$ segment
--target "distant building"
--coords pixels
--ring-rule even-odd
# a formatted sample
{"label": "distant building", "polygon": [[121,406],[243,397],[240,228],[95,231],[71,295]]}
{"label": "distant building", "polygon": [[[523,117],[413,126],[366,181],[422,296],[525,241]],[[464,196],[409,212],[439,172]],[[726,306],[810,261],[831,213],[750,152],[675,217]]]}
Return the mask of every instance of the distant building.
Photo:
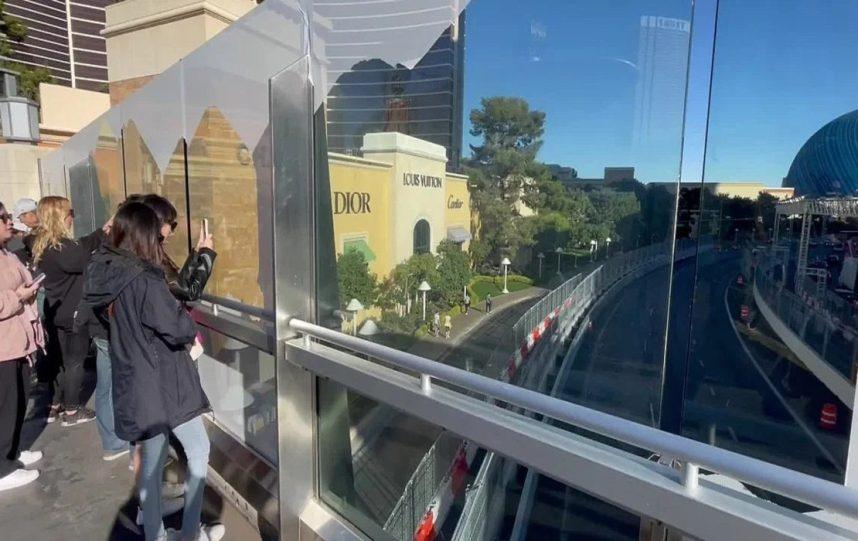
{"label": "distant building", "polygon": [[652,182],[647,186],[662,186],[672,193],[675,193],[678,185],[684,190],[689,189],[703,188],[713,195],[725,195],[729,197],[742,197],[750,199],[756,199],[760,193],[771,195],[781,200],[788,199],[794,196],[794,189],[789,187],[770,187],[758,182],[720,182],[688,183],[684,182],[680,184],[676,182]]}
{"label": "distant building", "polygon": [[568,182],[576,179],[578,175],[576,170],[570,167],[562,166],[558,164],[547,164],[546,166],[552,178],[561,182]]}
{"label": "distant building", "polygon": [[[350,71],[339,76],[329,94],[327,101],[327,125],[328,145],[331,152],[358,155],[366,133],[387,132],[398,132],[443,146],[446,150],[451,170],[458,170],[462,149],[462,102],[465,34],[463,13],[456,23],[446,30],[411,71],[403,66],[392,66],[379,59],[364,61],[353,66]],[[438,12],[440,17],[448,17],[447,13]]]}
{"label": "distant building", "polygon": [[797,195],[816,197],[830,195],[858,195],[858,139],[855,134],[858,129],[858,109],[828,122],[807,140],[796,155],[783,182],[784,187],[794,188]]}
{"label": "distant building", "polygon": [[[637,65],[638,79],[635,91],[635,103],[632,150],[635,163],[651,163],[650,168],[661,169],[668,167],[667,162],[675,162],[682,134],[691,25],[689,21],[655,16],[641,16]],[[659,160],[663,160],[662,164],[654,164]]]}
{"label": "distant building", "polygon": [[5,13],[19,19],[27,28],[27,34],[23,42],[9,41],[12,48],[11,60],[32,68],[45,67],[50,71],[55,83],[65,86],[103,92],[107,92],[107,65],[105,41],[101,34],[105,24],[105,7],[117,0],[77,0],[73,1],[39,0],[5,0]]}
{"label": "distant building", "polygon": [[[582,178],[577,176],[577,172],[573,169],[556,166],[559,170],[570,169],[574,172],[574,176],[562,176],[552,172],[552,176],[564,185],[567,190],[578,189],[591,189],[605,186],[608,184],[623,181],[631,181],[635,180],[635,167],[604,167],[604,176],[601,178]],[[553,166],[549,165],[549,169],[551,172]]]}

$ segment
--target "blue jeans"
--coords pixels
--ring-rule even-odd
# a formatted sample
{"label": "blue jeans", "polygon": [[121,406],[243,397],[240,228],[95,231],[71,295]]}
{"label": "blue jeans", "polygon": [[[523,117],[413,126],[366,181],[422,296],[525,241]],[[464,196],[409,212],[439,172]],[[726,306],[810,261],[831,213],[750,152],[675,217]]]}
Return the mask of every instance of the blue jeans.
{"label": "blue jeans", "polygon": [[[210,446],[202,417],[198,416],[191,420],[174,428],[172,432],[180,442],[187,458],[187,473],[185,487],[185,504],[183,512],[181,540],[196,540],[199,534],[200,522]],[[145,541],[163,540],[166,536],[162,519],[161,498],[161,489],[164,467],[169,446],[168,437],[163,434],[139,442],[142,448],[142,460],[139,487],[139,497],[143,513],[143,522]]]}
{"label": "blue jeans", "polygon": [[128,449],[129,443],[119,438],[115,432],[112,390],[112,372],[108,341],[100,338],[94,338],[97,351],[96,363],[97,373],[97,379],[95,393],[95,410],[98,429],[102,442],[103,450],[108,453]]}

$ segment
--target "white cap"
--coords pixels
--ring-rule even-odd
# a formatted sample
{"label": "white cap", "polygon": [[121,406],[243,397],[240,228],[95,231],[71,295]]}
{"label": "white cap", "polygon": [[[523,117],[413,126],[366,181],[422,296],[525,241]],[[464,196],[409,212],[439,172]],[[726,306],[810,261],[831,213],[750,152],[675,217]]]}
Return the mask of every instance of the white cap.
{"label": "white cap", "polygon": [[22,198],[16,202],[12,210],[13,223],[12,225],[13,229],[24,233],[28,233],[32,230],[27,225],[20,221],[20,216],[29,212],[37,212],[37,204],[35,200],[28,198]]}
{"label": "white cap", "polygon": [[28,198],[22,198],[17,201],[14,206],[12,212],[12,217],[16,220],[22,215],[29,212],[37,212],[37,204],[35,200]]}

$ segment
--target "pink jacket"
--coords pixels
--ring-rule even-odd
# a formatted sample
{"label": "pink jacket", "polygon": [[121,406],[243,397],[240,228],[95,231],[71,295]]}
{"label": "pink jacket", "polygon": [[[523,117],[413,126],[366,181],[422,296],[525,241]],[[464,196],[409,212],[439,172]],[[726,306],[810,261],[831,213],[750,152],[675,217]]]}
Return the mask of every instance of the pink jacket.
{"label": "pink jacket", "polygon": [[44,345],[44,335],[36,306],[34,301],[22,303],[14,291],[19,287],[32,280],[32,276],[15,255],[0,246],[0,362],[13,360],[28,356]]}

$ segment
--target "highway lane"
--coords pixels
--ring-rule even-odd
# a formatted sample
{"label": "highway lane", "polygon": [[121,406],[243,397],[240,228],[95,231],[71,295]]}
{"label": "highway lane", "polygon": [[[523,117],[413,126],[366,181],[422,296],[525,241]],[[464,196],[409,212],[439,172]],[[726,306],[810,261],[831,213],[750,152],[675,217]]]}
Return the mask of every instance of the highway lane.
{"label": "highway lane", "polygon": [[[750,288],[738,288],[734,281],[741,268],[739,255],[711,255],[702,258],[696,281],[694,264],[687,262],[676,265],[673,287],[695,297],[693,302],[676,302],[671,311],[671,325],[691,316],[688,381],[683,424],[683,435],[840,483],[847,442],[843,436],[825,431],[816,426],[818,410],[808,406],[830,400],[833,396],[807,372],[794,366],[788,371],[783,366],[789,362],[758,343],[748,340],[734,330],[740,304],[749,302]],[[657,424],[662,372],[662,354],[668,286],[667,269],[659,269],[631,283],[593,313],[593,327],[583,341],[561,398],[650,425]],[[540,477],[526,539],[636,538],[638,518],[542,476]],[[521,487],[511,486],[510,494],[517,494]]]}

